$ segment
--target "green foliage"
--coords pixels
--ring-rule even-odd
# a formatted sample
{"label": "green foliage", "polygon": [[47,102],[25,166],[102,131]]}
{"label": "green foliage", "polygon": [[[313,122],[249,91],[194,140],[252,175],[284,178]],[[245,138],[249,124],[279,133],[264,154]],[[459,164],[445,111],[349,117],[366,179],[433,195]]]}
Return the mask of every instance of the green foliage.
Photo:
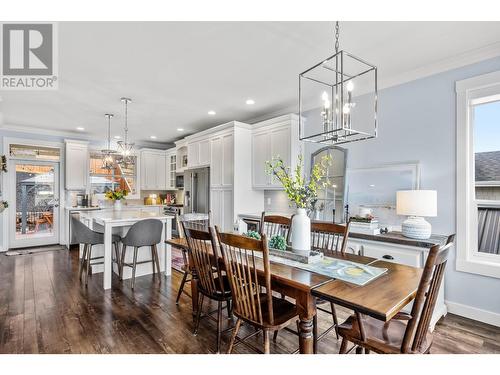
{"label": "green foliage", "polygon": [[266,161],[266,173],[277,178],[282,185],[290,201],[298,208],[312,208],[317,201],[318,189],[325,188],[330,184],[325,178],[327,169],[332,163],[332,159],[330,155],[324,156],[321,161],[315,164],[312,169],[309,181],[306,181],[303,172],[303,157],[299,154],[297,165],[292,172],[290,166],[285,166],[283,160],[279,157],[274,158],[270,161]]}
{"label": "green foliage", "polygon": [[280,235],[275,235],[273,236],[272,236],[269,242],[269,246],[270,248],[279,250],[284,251],[286,250],[286,241],[284,237]]}
{"label": "green foliage", "polygon": [[245,235],[245,236],[259,240],[261,239],[261,237],[259,233],[255,231],[249,230]]}
{"label": "green foliage", "polygon": [[106,198],[115,201],[115,200],[119,200],[126,199],[124,198],[128,195],[128,191],[124,189],[117,188],[114,190],[110,190],[106,191],[105,196]]}

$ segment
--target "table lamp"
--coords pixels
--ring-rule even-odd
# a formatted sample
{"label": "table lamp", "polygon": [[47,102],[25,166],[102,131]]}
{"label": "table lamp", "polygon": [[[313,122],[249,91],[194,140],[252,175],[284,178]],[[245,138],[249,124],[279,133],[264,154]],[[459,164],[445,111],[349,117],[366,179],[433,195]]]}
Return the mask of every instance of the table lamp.
{"label": "table lamp", "polygon": [[398,215],[405,215],[409,216],[402,224],[402,234],[406,237],[417,239],[428,239],[431,235],[431,224],[426,221],[423,217],[433,217],[437,216],[437,192],[433,190],[406,190],[402,191],[397,191],[397,197],[396,210]]}

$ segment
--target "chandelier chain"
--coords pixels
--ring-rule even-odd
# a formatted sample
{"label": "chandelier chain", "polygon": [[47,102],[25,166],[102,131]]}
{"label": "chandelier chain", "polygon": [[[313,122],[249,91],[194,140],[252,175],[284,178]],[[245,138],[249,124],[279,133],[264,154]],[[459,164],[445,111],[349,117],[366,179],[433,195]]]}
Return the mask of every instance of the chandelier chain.
{"label": "chandelier chain", "polygon": [[339,21],[336,21],[335,28],[335,52],[338,53],[339,47]]}

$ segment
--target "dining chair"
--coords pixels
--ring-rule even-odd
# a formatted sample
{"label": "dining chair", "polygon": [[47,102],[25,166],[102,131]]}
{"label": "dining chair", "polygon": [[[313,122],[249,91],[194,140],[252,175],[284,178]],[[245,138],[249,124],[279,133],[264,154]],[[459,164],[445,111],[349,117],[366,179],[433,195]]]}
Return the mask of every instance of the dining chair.
{"label": "dining chair", "polygon": [[262,212],[259,229],[261,235],[264,234],[270,239],[272,237],[276,235],[280,235],[284,237],[288,245],[290,243],[291,227],[292,219],[288,217],[284,216],[276,215],[268,215],[264,212]]}
{"label": "dining chair", "polygon": [[[231,302],[232,296],[227,276],[223,274],[218,261],[219,257],[215,240],[216,236],[213,228],[209,227],[207,231],[198,229],[191,229],[186,222],[182,222],[183,229],[188,245],[188,249],[194,270],[198,280],[198,293],[199,301],[193,333],[196,335],[198,331],[204,299],[204,297],[217,302],[217,353],[220,353],[222,329],[222,315],[223,303],[225,301],[229,317],[231,314]],[[211,318],[211,312],[205,315]]]}
{"label": "dining chair", "polygon": [[[196,229],[200,230],[207,231],[210,226],[210,211],[206,216],[198,214],[194,216],[190,214],[180,215],[176,215],[177,225],[178,230],[179,234],[179,238],[185,238],[183,226],[185,226],[191,229]],[[183,265],[180,267],[183,272],[183,277],[177,294],[176,301],[177,305],[183,292],[187,294],[184,290],[186,283],[191,282],[192,278],[192,273],[190,268],[187,254],[187,250],[183,247],[181,248],[179,247],[182,253],[183,261]]]}
{"label": "dining chair", "polygon": [[387,322],[382,321],[356,312],[337,328],[342,339],[340,353],[347,353],[348,342],[353,343],[357,353],[362,353],[364,348],[365,353],[372,351],[379,353],[394,354],[429,354],[432,344],[433,334],[428,330],[443,277],[450,250],[454,243],[454,235],[451,235],[444,246],[435,245],[430,249],[419,284],[414,302],[410,313],[400,312]]}
{"label": "dining chair", "polygon": [[[122,248],[120,270],[120,279],[123,280],[123,267],[126,266],[132,268],[132,274],[131,289],[134,289],[135,283],[136,268],[138,264],[152,263],[153,267],[153,277],[156,277],[155,266],[157,269],[159,282],[161,283],[159,258],[157,248],[157,244],[161,242],[161,235],[163,230],[163,226],[162,222],[156,219],[146,219],[137,222],[131,226],[126,235],[122,240]],[[138,250],[142,247],[150,247],[151,259],[137,262]],[[125,263],[127,247],[134,247],[133,259],[132,263]]]}
{"label": "dining chair", "polygon": [[[104,234],[100,232],[92,230],[74,216],[71,216],[71,231],[72,237],[71,244],[82,244],[84,245],[82,257],[80,261],[79,279],[81,279],[85,269],[85,286],[88,286],[88,278],[92,274],[91,269],[92,265],[103,264],[103,261],[96,261],[104,258],[104,256],[92,257],[92,247],[95,245],[100,245],[104,244]],[[120,262],[119,249],[118,245],[121,240],[120,236],[116,234],[112,234],[112,241],[115,252],[115,256],[113,261],[117,263],[118,272],[120,269]]]}
{"label": "dining chair", "polygon": [[[322,252],[326,256],[332,256],[345,255],[348,240],[350,221],[345,225],[341,225],[329,222],[312,221],[311,226],[311,249]],[[338,319],[334,303],[330,302],[330,311],[320,306],[328,302],[316,296],[316,301],[317,310],[327,313],[332,316],[333,322],[324,332],[318,335],[318,317],[316,313],[313,320],[314,353],[316,353],[318,341],[322,339],[335,328],[336,338],[339,339],[338,324]]]}
{"label": "dining chair", "polygon": [[[267,245],[267,237],[264,232],[260,240],[234,234],[220,232],[216,226],[217,236],[233,298],[233,314],[238,318],[232,335],[228,350],[228,354],[232,352],[242,321],[258,329],[244,338],[238,340],[237,344],[242,343],[259,352],[261,351],[245,341],[262,331],[264,336],[264,353],[270,353],[270,333],[284,328],[293,321],[297,321],[298,317],[297,306],[285,299],[275,297],[272,292],[269,253]],[[263,265],[263,275],[258,269],[257,263]]]}

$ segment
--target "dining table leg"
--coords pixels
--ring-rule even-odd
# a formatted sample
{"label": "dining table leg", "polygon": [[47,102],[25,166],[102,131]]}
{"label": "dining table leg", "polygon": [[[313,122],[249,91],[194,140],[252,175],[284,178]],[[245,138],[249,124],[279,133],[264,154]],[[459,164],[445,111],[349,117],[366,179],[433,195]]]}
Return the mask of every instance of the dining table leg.
{"label": "dining table leg", "polygon": [[198,294],[199,296],[198,289],[198,277],[196,271],[193,269],[191,269],[191,283],[190,281],[191,288],[192,308],[193,320],[196,317],[198,309]]}
{"label": "dining table leg", "polygon": [[314,354],[313,321],[316,312],[316,307],[314,297],[309,293],[305,293],[296,300],[299,310],[299,352],[302,354]]}
{"label": "dining table leg", "polygon": [[104,262],[103,285],[104,290],[111,289],[112,279],[112,227],[109,223],[105,223],[104,228]]}

